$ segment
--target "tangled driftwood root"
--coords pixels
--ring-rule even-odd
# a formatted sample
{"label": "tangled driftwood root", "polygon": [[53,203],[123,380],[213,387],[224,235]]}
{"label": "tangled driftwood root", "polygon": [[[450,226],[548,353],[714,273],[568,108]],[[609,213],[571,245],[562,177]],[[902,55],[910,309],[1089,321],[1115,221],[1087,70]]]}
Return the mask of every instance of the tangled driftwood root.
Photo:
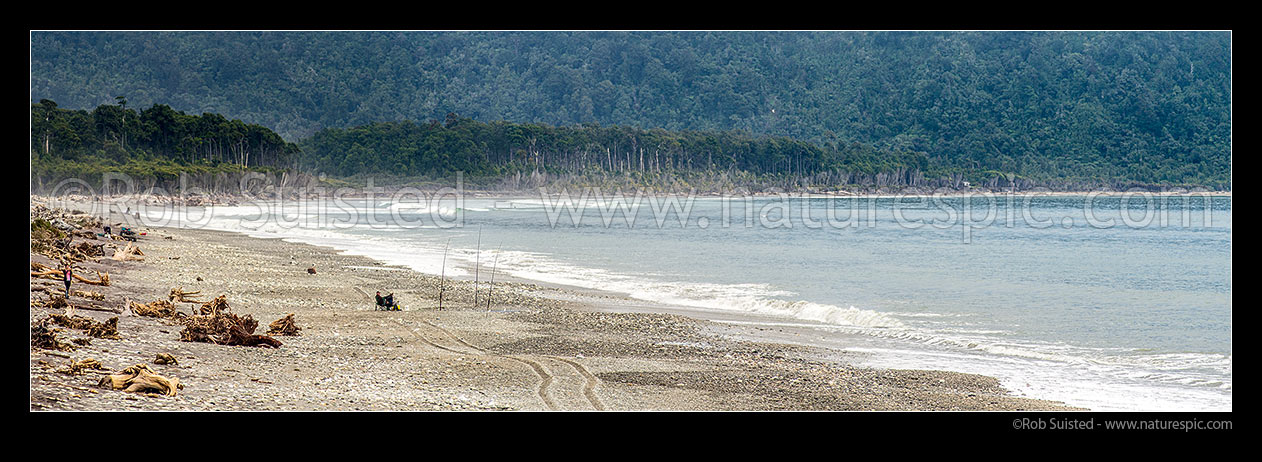
{"label": "tangled driftwood root", "polygon": [[132,301],[129,302],[129,308],[131,312],[140,316],[163,318],[179,318],[187,315],[178,311],[172,302],[165,300],[158,300],[147,304],[142,304]]}
{"label": "tangled driftwood root", "polygon": [[105,255],[103,244],[94,244],[85,241],[72,248],[77,255],[85,258],[84,259],[101,257]]}
{"label": "tangled driftwood root", "polygon": [[230,308],[225,295],[221,295],[210,301],[204,303],[198,310],[196,314],[203,315],[213,316],[221,313],[229,312]]}
{"label": "tangled driftwood root", "polygon": [[184,388],[177,378],[169,378],[156,374],[145,364],[138,364],[102,378],[98,385],[129,392],[148,393],[156,393],[169,396],[175,396],[179,390]]}
{"label": "tangled driftwood root", "polygon": [[117,249],[111,259],[118,261],[144,261],[144,254],[138,247],[130,243],[121,249]]}
{"label": "tangled driftwood root", "polygon": [[187,341],[213,343],[222,345],[243,346],[263,346],[277,348],[281,346],[281,342],[269,336],[252,334],[257,327],[257,322],[249,315],[238,317],[234,314],[222,313],[214,316],[200,315],[190,317],[185,321],[186,326],[181,332],[181,341]]}
{"label": "tangled driftwood root", "polygon": [[53,328],[48,325],[50,320],[46,318],[31,326],[31,347],[41,349],[63,351],[73,351],[77,348],[76,345],[62,341],[58,335],[62,330]]}
{"label": "tangled driftwood root", "polygon": [[196,299],[199,294],[200,296],[200,291],[185,292],[182,287],[178,288],[172,288],[168,296],[168,300],[179,303],[208,303],[205,301]]}
{"label": "tangled driftwood root", "polygon": [[253,334],[259,323],[249,315],[241,317],[229,312],[230,308],[225,296],[221,295],[210,302],[205,303],[199,310],[197,315],[184,318],[185,327],[180,334],[180,340],[238,346],[263,346],[277,348],[281,346],[281,342],[269,336]]}
{"label": "tangled driftwood root", "polygon": [[158,353],[154,361],[155,364],[168,365],[178,365],[178,360],[172,355],[168,353]]}
{"label": "tangled driftwood root", "polygon": [[61,326],[80,330],[84,330],[92,337],[108,339],[122,339],[117,329],[118,317],[112,317],[104,323],[82,316],[69,316],[55,313],[48,315],[48,320]]}
{"label": "tangled driftwood root", "polygon": [[299,336],[300,335],[300,328],[296,326],[293,313],[289,313],[284,317],[272,322],[269,326],[268,335],[276,335]]}

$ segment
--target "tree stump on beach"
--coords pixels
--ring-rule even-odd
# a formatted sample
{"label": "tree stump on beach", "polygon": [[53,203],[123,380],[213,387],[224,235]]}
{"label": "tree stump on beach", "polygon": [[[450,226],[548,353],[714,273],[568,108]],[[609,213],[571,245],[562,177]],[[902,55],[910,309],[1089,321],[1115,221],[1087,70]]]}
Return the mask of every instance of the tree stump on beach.
{"label": "tree stump on beach", "polygon": [[174,397],[180,389],[184,388],[177,378],[168,378],[157,374],[145,364],[137,364],[114,374],[109,375],[101,379],[99,386],[109,387],[113,389],[140,393],[151,392]]}

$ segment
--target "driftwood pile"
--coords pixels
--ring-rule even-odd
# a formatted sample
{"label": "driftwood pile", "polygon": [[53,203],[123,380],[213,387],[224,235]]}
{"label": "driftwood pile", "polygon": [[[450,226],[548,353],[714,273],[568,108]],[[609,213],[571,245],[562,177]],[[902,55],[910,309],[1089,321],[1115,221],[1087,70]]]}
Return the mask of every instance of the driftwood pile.
{"label": "driftwood pile", "polygon": [[103,244],[95,244],[84,242],[71,246],[74,237],[93,239],[97,237],[93,229],[100,227],[101,221],[97,218],[82,214],[70,214],[63,211],[54,211],[38,205],[31,209],[31,222],[30,247],[32,252],[39,253],[52,259],[60,261],[79,262],[98,257],[104,256]]}
{"label": "driftwood pile", "polygon": [[98,385],[118,390],[142,393],[156,393],[169,396],[175,396],[179,390],[184,388],[177,378],[168,378],[157,374],[145,364],[138,364],[102,378]]}
{"label": "driftwood pile", "polygon": [[147,304],[141,304],[133,301],[129,301],[129,308],[132,313],[140,316],[162,318],[179,318],[186,315],[178,311],[172,302],[165,300],[158,300]]}
{"label": "driftwood pile", "polygon": [[50,223],[59,229],[66,231],[76,231],[85,228],[100,228],[103,222],[100,218],[81,212],[75,212],[59,209],[51,209],[42,204],[33,204],[30,208],[30,216],[31,220],[42,220]]}
{"label": "driftwood pile", "polygon": [[[185,326],[180,333],[180,341],[212,343],[222,345],[279,347],[283,344],[269,335],[300,335],[300,330],[294,323],[292,314],[274,322],[269,327],[268,335],[259,335],[253,334],[260,324],[251,315],[239,316],[232,312],[225,295],[221,295],[210,301],[202,302],[193,298],[201,292],[187,292],[180,288],[172,288],[167,300],[159,300],[145,304],[129,301],[129,308],[132,313],[142,316],[177,320]],[[193,309],[191,315],[178,311],[176,302],[201,302],[201,306]]]}
{"label": "driftwood pile", "polygon": [[55,260],[77,263],[98,258],[104,256],[104,244],[94,244],[85,241],[72,246],[72,238],[68,237],[60,239],[42,239],[32,243],[32,250]]}
{"label": "driftwood pile", "polygon": [[180,341],[213,343],[223,345],[246,346],[262,346],[276,348],[283,346],[281,342],[269,336],[253,334],[259,323],[249,315],[241,317],[231,313],[225,296],[221,295],[213,300],[204,304],[194,315],[184,319],[185,328],[180,333]]}
{"label": "driftwood pile", "polygon": [[33,299],[31,305],[34,306],[40,306],[55,309],[65,309],[71,306],[64,296],[59,294],[50,292],[49,300],[45,301],[40,299]]}
{"label": "driftwood pile", "polygon": [[300,336],[300,328],[296,326],[293,313],[289,313],[284,317],[272,322],[269,326],[268,335]]}
{"label": "driftwood pile", "polygon": [[90,318],[76,315],[72,316],[54,313],[48,315],[47,319],[53,323],[65,327],[80,330],[85,330],[91,337],[107,339],[122,339],[117,329],[118,321],[117,316],[111,318],[105,322],[99,322]]}
{"label": "driftwood pile", "polygon": [[31,345],[35,348],[48,350],[67,351],[74,351],[77,347],[76,345],[62,341],[59,335],[63,330],[50,327],[50,319],[46,318],[31,326]]}
{"label": "driftwood pile", "polygon": [[90,258],[102,257],[105,255],[104,244],[94,244],[85,241],[76,246],[72,247],[77,255],[84,257],[83,260]]}
{"label": "driftwood pile", "polygon": [[[88,305],[75,305],[70,303],[59,291],[55,291],[44,289],[43,291],[49,294],[49,298],[47,300],[36,297],[30,299],[30,307],[42,307],[54,309],[64,309],[66,314],[74,314],[76,310],[83,310],[107,312],[118,314],[122,313],[122,310],[105,307],[92,303]],[[90,292],[86,293],[76,292],[77,295],[96,300],[103,300],[104,297],[94,292]],[[33,289],[34,292],[40,289]]]}

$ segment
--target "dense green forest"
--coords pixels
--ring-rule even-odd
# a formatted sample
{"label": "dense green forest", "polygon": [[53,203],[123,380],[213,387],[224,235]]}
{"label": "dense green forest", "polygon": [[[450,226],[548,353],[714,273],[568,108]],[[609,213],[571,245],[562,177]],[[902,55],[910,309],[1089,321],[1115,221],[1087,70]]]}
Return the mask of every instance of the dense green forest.
{"label": "dense green forest", "polygon": [[303,168],[343,176],[386,173],[398,176],[445,177],[460,171],[471,177],[503,177],[521,172],[592,176],[631,176],[647,184],[660,184],[664,177],[682,172],[745,173],[758,177],[778,179],[781,186],[902,185],[928,184],[923,180],[928,161],[924,154],[907,151],[883,151],[861,143],[820,146],[793,138],[768,136],[756,137],[740,131],[671,131],[620,126],[604,127],[593,125],[553,127],[542,124],[518,124],[500,121],[484,123],[449,113],[444,123],[384,122],[347,129],[324,129],[302,143]]}
{"label": "dense green forest", "polygon": [[[665,130],[682,143],[674,159],[697,168],[700,152],[683,150],[703,132],[721,139],[787,137],[809,143],[822,153],[819,160],[732,159],[760,172],[784,172],[861,171],[835,154],[856,143],[880,154],[918,153],[930,178],[965,170],[975,176],[1005,175],[1058,184],[1194,184],[1230,190],[1231,130],[1231,33],[1089,32],[390,32],[32,32],[32,101],[48,98],[74,108],[96,108],[122,94],[138,105],[165,104],[182,111],[219,113],[269,127],[285,138],[311,148],[300,157],[330,172],[362,171],[355,161],[330,164],[332,138],[366,131],[397,130],[399,141],[359,141],[364,150],[348,156],[379,155],[383,160],[361,164],[367,169],[413,172],[426,161],[398,161],[399,152],[379,147],[426,137],[413,134],[454,112],[477,121],[477,126],[545,126],[558,133],[581,133],[612,151],[611,138],[587,128],[599,123],[601,130]],[[509,165],[519,146],[477,137],[455,152],[477,153],[487,172]],[[567,147],[539,166],[563,169]],[[917,163],[895,158],[882,163],[896,170]],[[579,161],[596,149],[577,148]]]}
{"label": "dense green forest", "polygon": [[169,181],[190,168],[198,173],[277,168],[326,173],[338,177],[371,176],[449,178],[460,172],[476,182],[527,172],[531,174],[623,176],[651,185],[680,172],[711,172],[779,179],[766,184],[789,186],[785,181],[798,180],[803,187],[818,183],[833,185],[917,184],[928,164],[924,153],[882,151],[860,143],[820,146],[786,137],[754,137],[739,131],[674,131],[598,126],[553,127],[541,124],[483,123],[449,113],[444,123],[384,122],[346,129],[324,129],[299,144],[289,143],[267,128],[214,114],[189,115],[160,104],[138,111],[126,108],[127,100],[119,96],[115,105],[101,105],[91,111],[63,109],[47,98],[32,105],[32,163],[36,173],[54,179],[97,176],[108,170]]}
{"label": "dense green forest", "polygon": [[272,130],[262,126],[229,119],[219,114],[188,115],[160,103],[139,111],[128,108],[126,97],[118,97],[115,104],[102,104],[91,111],[62,109],[55,101],[44,99],[31,105],[31,160],[33,172],[52,180],[67,178],[96,179],[105,171],[123,172],[136,177],[171,180],[181,172],[212,173],[292,168],[298,159],[299,148],[296,144],[287,142]]}

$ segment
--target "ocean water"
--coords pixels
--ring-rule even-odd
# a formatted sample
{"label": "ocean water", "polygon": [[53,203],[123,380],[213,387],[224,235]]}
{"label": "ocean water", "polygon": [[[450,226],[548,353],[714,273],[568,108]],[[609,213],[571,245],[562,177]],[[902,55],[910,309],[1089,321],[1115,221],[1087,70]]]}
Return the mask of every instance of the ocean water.
{"label": "ocean water", "polygon": [[483,281],[493,264],[500,273],[550,283],[606,290],[653,302],[705,310],[770,315],[818,331],[821,339],[838,333],[863,340],[845,344],[870,366],[953,370],[994,376],[1018,395],[1057,400],[1095,410],[1232,410],[1231,197],[1057,196],[818,198],[782,197],[737,198],[623,197],[621,202],[575,194],[567,198],[526,198],[421,200],[416,197],[273,203],[189,210],[177,217],[168,210],[145,210],[150,223],[226,230],[328,246],[430,273],[473,279],[475,263]]}

